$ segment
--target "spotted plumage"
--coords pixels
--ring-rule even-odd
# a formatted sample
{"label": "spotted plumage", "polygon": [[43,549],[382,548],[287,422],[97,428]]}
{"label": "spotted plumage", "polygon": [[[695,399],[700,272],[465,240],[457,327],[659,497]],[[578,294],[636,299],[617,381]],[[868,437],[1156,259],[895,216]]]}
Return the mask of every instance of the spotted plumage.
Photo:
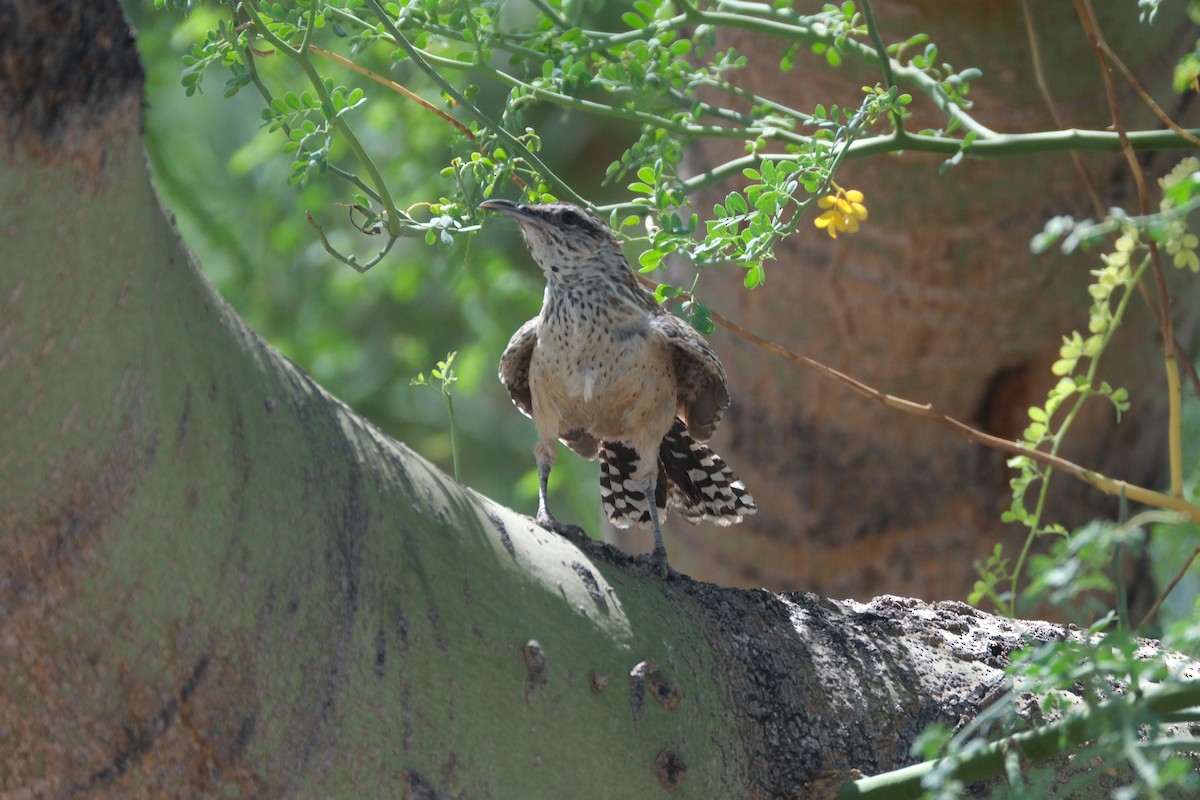
{"label": "spotted plumage", "polygon": [[516,219],[526,243],[548,280],[540,315],[518,328],[501,357],[499,374],[516,407],[534,420],[540,439],[535,447],[540,479],[538,522],[561,533],[575,528],[557,522],[546,507],[546,486],[558,439],[583,458],[601,457],[601,497],[607,516],[616,526],[650,525],[655,537],[654,560],[666,571],[658,509],[677,509],[689,521],[709,520],[728,525],[757,510],[751,496],[719,457],[703,444],[713,433],[730,401],[723,367],[705,340],[688,325],[665,311],[638,283],[615,236],[598,217],[572,204],[523,205],[492,199],[481,205]]}

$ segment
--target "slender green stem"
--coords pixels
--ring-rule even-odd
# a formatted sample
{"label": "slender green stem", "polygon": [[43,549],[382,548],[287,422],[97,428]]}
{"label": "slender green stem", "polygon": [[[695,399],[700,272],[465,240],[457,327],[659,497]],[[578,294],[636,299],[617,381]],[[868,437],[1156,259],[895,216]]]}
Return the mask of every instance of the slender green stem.
{"label": "slender green stem", "polygon": [[967,131],[982,137],[993,136],[994,132],[971,117],[942,87],[938,82],[922,70],[898,64],[887,56],[885,47],[880,53],[873,47],[849,38],[836,43],[833,35],[819,31],[794,11],[774,8],[767,4],[726,1],[720,4],[721,11],[704,10],[688,3],[681,3],[685,13],[663,20],[657,20],[643,28],[616,33],[589,31],[583,33],[593,44],[576,48],[571,52],[577,55],[599,52],[633,42],[648,39],[668,30],[679,30],[702,23],[717,26],[742,29],[810,44],[818,43],[838,47],[867,62],[886,68],[885,74],[891,74],[893,85],[901,82],[911,85],[932,100],[937,108]]}
{"label": "slender green stem", "polygon": [[399,237],[389,235],[386,242],[372,259],[361,264],[355,255],[346,256],[336,249],[328,239],[323,228],[309,213],[306,219],[315,229],[325,251],[339,261],[351,267],[360,273],[364,273],[383,260],[390,251]]}
{"label": "slender green stem", "polygon": [[1134,744],[1138,749],[1143,750],[1164,749],[1179,752],[1195,752],[1200,751],[1200,738],[1194,737],[1182,736],[1178,737],[1166,737],[1159,739],[1147,741],[1139,741]]}
{"label": "slender green stem", "polygon": [[343,116],[334,113],[332,100],[323,81],[306,53],[301,53],[274,34],[260,16],[257,6],[258,0],[244,0],[243,6],[261,36],[269,42],[281,53],[295,60],[304,72],[327,111],[328,116],[368,175],[377,192],[388,223],[388,228],[390,236],[401,236],[404,229],[385,181],[367,152]]}
{"label": "slender green stem", "polygon": [[1118,523],[1122,536],[1116,539],[1110,559],[1110,573],[1112,577],[1117,616],[1122,631],[1128,632],[1132,630],[1132,623],[1129,611],[1128,596],[1124,578],[1125,536],[1129,529],[1129,509],[1127,495],[1122,491],[1119,497]]}
{"label": "slender green stem", "polygon": [[444,380],[442,386],[442,393],[446,404],[449,420],[449,427],[452,455],[452,460],[453,472],[456,482],[461,482],[460,473],[460,466],[459,451],[456,420],[454,409],[452,396]]}
{"label": "slender green stem", "polygon": [[556,11],[543,0],[530,0],[531,4],[558,28],[565,31],[571,27],[564,19],[559,16]]}
{"label": "slender green stem", "polygon": [[[1050,456],[1057,456],[1068,432],[1085,402],[1093,396],[1101,359],[1112,337],[1119,327],[1134,291],[1150,264],[1150,258],[1146,257],[1139,266],[1124,291],[1097,351],[1090,359],[1089,368],[1085,377],[1085,386],[1076,393],[1073,404],[1053,437],[1050,451]],[[1011,594],[1009,600],[1008,616],[1015,617],[1020,578],[1033,541],[1040,535],[1039,529],[1047,498],[1053,467],[1047,467],[1042,475],[1036,507],[1031,519],[1028,523],[1030,530],[1011,576]]]}
{"label": "slender green stem", "polygon": [[[493,46],[505,52],[528,59],[538,59],[538,63],[546,57],[546,53],[513,43],[513,36],[509,34],[498,40],[492,42]],[[469,44],[462,34],[461,29],[438,24],[430,21],[423,21],[421,25],[422,29],[448,41],[452,41],[463,44]],[[375,26],[343,8],[329,7],[327,13],[343,22],[353,25],[365,31],[375,32]],[[476,65],[473,61],[469,63],[455,61],[455,66],[459,69],[469,69]],[[427,58],[429,53],[424,53]]]}
{"label": "slender green stem", "polygon": [[[1120,151],[1121,141],[1115,133],[1104,131],[1085,131],[1072,129],[1031,134],[999,134],[993,139],[976,140],[967,152],[969,157],[984,158],[1008,157],[1046,152],[1086,150]],[[962,149],[962,140],[950,137],[915,135],[905,133],[870,137],[854,140],[846,149],[846,158],[855,159],[891,152],[913,151],[953,155]],[[683,182],[684,192],[691,193],[719,183],[765,161],[796,161],[804,158],[804,154],[784,153],[757,153],[739,157],[695,175]],[[1130,142],[1136,150],[1155,150],[1190,147],[1186,140],[1170,131],[1145,131],[1129,133]],[[1188,212],[1200,205],[1198,201],[1186,208]]]}
{"label": "slender green stem", "polygon": [[[1165,588],[1161,591],[1149,610],[1145,613],[1138,627],[1145,626],[1154,618],[1165,599],[1169,596],[1188,573],[1192,565],[1200,556],[1200,545],[1196,545],[1177,571],[1175,575]],[[1193,522],[1200,522],[1194,515]]]}
{"label": "slender green stem", "polygon": [[[968,156],[978,158],[993,158],[1019,156],[1050,152],[1083,151],[1119,152],[1122,147],[1120,137],[1116,132],[1093,130],[1067,129],[1066,130],[1013,134],[994,134],[986,138],[977,138],[966,152]],[[852,146],[850,156],[856,158],[903,151],[926,152],[953,155],[962,149],[963,142],[959,138],[937,135],[925,135],[904,132],[861,139]],[[1170,130],[1147,130],[1128,133],[1128,141],[1135,151],[1195,148],[1184,138]],[[1191,129],[1189,133],[1200,134],[1200,129]]]}
{"label": "slender green stem", "polygon": [[[895,81],[891,66],[892,60],[888,54],[873,14],[871,0],[860,0],[860,5],[869,36],[875,48],[884,79],[886,89],[891,90],[896,87]],[[894,107],[891,112],[895,131],[902,134],[904,130],[902,111]]]}
{"label": "slender green stem", "polygon": [[475,54],[475,59],[476,63],[481,65],[486,63],[486,59],[480,39],[479,33],[469,0],[465,0],[461,3],[463,10],[463,17],[467,29],[471,35],[471,41]]}
{"label": "slender green stem", "polygon": [[[930,761],[845,784],[835,796],[840,800],[859,798],[875,800],[892,800],[921,797],[924,791],[922,781],[926,776],[950,766],[953,777],[967,785],[1005,775],[1005,754],[1015,748],[1027,762],[1037,762],[1058,756],[1096,737],[1097,731],[1131,729],[1129,718],[1135,715],[1153,716],[1181,711],[1200,705],[1200,682],[1192,681],[1148,690],[1136,697],[1120,697],[1068,716],[1059,721],[991,743],[965,756]],[[1187,747],[1185,742],[1178,748],[1183,751]]]}
{"label": "slender green stem", "polygon": [[684,123],[662,116],[629,108],[621,108],[567,95],[530,84],[501,71],[493,71],[493,78],[513,88],[518,88],[537,99],[551,102],[560,107],[578,110],[599,116],[615,118],[663,129],[682,136],[744,139],[760,137],[797,144],[807,144],[811,138],[777,128],[755,127],[750,126],[738,128]]}
{"label": "slender green stem", "polygon": [[[1182,402],[1182,390],[1180,382],[1179,367],[1172,341],[1167,344],[1164,365],[1167,381],[1168,417],[1168,457],[1171,494],[1183,497],[1182,441],[1181,436]],[[1171,314],[1170,304],[1161,309],[1163,314]]]}
{"label": "slender green stem", "polygon": [[645,27],[616,33],[588,30],[583,32],[589,43],[575,48],[572,52],[579,55],[595,53],[634,42],[646,40],[666,30],[680,30],[691,22],[691,16],[682,14],[665,20],[657,20]]}
{"label": "slender green stem", "polygon": [[[694,103],[703,113],[741,125],[750,125],[753,121],[751,117],[732,110],[711,105],[707,102],[689,98],[677,90],[668,88],[668,94],[680,107],[691,107]],[[543,0],[531,0],[534,6],[561,31],[567,31],[570,26]],[[600,49],[585,51],[601,54],[611,61],[619,61],[619,57],[613,54],[609,35],[601,34],[597,39],[606,46]],[[714,80],[708,80],[703,83],[714,88],[727,89],[726,85]],[[801,114],[774,103],[778,110],[790,112],[798,120]],[[478,65],[485,66],[481,58]],[[763,103],[769,102],[763,99],[756,98]]]}
{"label": "slender green stem", "polygon": [[[991,158],[1066,151],[1120,151],[1121,139],[1117,132],[1073,129],[1022,134],[999,134],[973,122],[929,76],[919,70],[897,64],[874,48],[849,40],[843,46],[882,69],[891,86],[904,79],[935,99],[949,116],[957,118],[964,130],[978,133],[966,155],[974,158]],[[750,138],[761,136],[800,146],[810,146],[812,137],[778,129],[730,127],[684,123],[659,114],[582,99],[530,84],[484,64],[462,62],[415,49],[409,42],[406,47],[419,67],[428,71],[432,66],[459,71],[483,69],[499,82],[530,93],[537,100],[594,114],[661,128],[680,135],[693,137]],[[850,145],[847,157],[853,159],[900,151],[925,152],[953,156],[963,148],[962,138],[940,135],[914,135],[899,127],[891,134],[858,139]],[[1185,137],[1169,130],[1129,132],[1128,142],[1136,151],[1192,147]],[[599,52],[632,41],[648,38],[654,32],[648,28],[617,34],[591,32],[597,46],[577,48],[572,53]],[[710,22],[753,28],[753,19],[713,17],[717,12],[694,10],[651,25],[653,29],[682,27],[695,15]],[[791,32],[807,41],[833,41],[803,25],[771,19],[763,21],[774,35],[785,33],[778,27],[785,24]],[[442,89],[491,129],[499,129],[445,81],[434,78]],[[774,103],[771,108],[802,123],[811,123],[811,116]],[[722,3],[722,7],[749,14],[764,12],[761,4]],[[340,19],[369,29],[368,23],[338,8],[330,11]],[[731,163],[733,173],[754,162],[755,155]],[[707,83],[740,96],[748,94],[714,80]],[[390,20],[385,24],[394,43],[404,46]],[[528,58],[545,58],[545,53],[524,49],[518,54]],[[710,170],[704,176],[725,176],[730,173]],[[770,102],[751,95],[752,102]],[[1187,131],[1188,135],[1200,135],[1200,129]],[[536,158],[529,158],[530,164],[541,164]]]}
{"label": "slender green stem", "polygon": [[[808,144],[812,138],[781,129],[777,126],[757,127],[746,124],[744,116],[730,110],[702,104],[713,116],[743,125],[741,128],[684,123],[672,118],[632,108],[614,106],[565,94],[529,83],[509,74],[480,63],[469,63],[418,50],[423,58],[432,66],[462,72],[477,72],[482,70],[495,80],[511,88],[519,89],[535,99],[553,104],[559,107],[581,111],[598,116],[622,120],[663,129],[682,136],[746,139],[760,137],[800,145]],[[681,95],[673,98],[680,102],[687,100]],[[812,118],[792,111],[806,120]]]}
{"label": "slender green stem", "polygon": [[[241,52],[243,62],[246,66],[252,82],[269,109],[275,98],[262,79],[257,67],[257,59],[242,50],[233,38],[230,42],[230,46]],[[355,174],[333,164],[329,164],[329,169],[331,173],[352,184],[375,203],[382,206],[383,202],[378,192]],[[306,156],[310,151],[302,146],[296,153],[300,156]],[[290,135],[291,127],[282,123],[281,128],[285,134]]]}
{"label": "slender green stem", "polygon": [[317,16],[316,9],[319,0],[310,0],[309,9],[307,15],[305,15],[305,26],[301,44],[297,51],[300,56],[307,56],[315,26],[315,21]]}
{"label": "slender green stem", "polygon": [[562,195],[580,205],[588,205],[585,199],[559,177],[521,142],[502,126],[494,121],[433,68],[422,52],[411,43],[394,24],[377,0],[366,0],[394,42],[402,48],[417,67],[423,72],[449,97],[495,134],[508,149],[525,160],[550,184]]}
{"label": "slender green stem", "polygon": [[1195,211],[1200,209],[1200,195],[1179,206],[1173,206],[1162,211],[1144,215],[1131,216],[1119,219],[1107,219],[1100,222],[1088,225],[1081,225],[1078,231],[1081,239],[1085,240],[1098,239],[1118,231],[1127,225],[1143,228],[1154,226],[1162,226],[1176,219],[1188,217]]}
{"label": "slender green stem", "polygon": [[[688,96],[674,89],[670,89],[667,96],[674,102],[677,108],[690,110],[694,107],[701,114],[739,126],[746,126],[753,125],[755,121],[753,116],[721,106],[717,106]],[[708,80],[704,80],[699,83],[704,86],[715,87],[716,83]]]}
{"label": "slender green stem", "polygon": [[985,138],[996,134],[970,116],[962,106],[943,89],[940,83],[920,69],[899,64],[886,56],[886,49],[882,57],[873,47],[848,37],[838,42],[832,34],[815,29],[794,12],[772,8],[769,4],[741,2],[725,0],[720,5],[721,11],[694,10],[689,16],[700,22],[725,27],[749,30],[811,44],[818,43],[837,47],[868,63],[878,66],[889,60],[894,81],[910,85],[927,96],[941,112],[958,123],[964,130]]}
{"label": "slender green stem", "polygon": [[768,108],[785,117],[794,119],[801,124],[812,124],[816,121],[813,116],[747,90],[728,81],[716,79],[705,80],[704,85],[727,93],[761,107]]}

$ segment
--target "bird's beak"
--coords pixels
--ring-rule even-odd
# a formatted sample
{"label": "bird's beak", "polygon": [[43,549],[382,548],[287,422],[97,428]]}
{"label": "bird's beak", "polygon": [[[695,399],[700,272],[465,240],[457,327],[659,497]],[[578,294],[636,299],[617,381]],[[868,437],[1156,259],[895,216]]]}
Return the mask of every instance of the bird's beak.
{"label": "bird's beak", "polygon": [[514,219],[519,223],[525,223],[538,224],[542,222],[541,218],[530,210],[527,206],[505,199],[488,199],[479,204],[479,208],[496,212]]}

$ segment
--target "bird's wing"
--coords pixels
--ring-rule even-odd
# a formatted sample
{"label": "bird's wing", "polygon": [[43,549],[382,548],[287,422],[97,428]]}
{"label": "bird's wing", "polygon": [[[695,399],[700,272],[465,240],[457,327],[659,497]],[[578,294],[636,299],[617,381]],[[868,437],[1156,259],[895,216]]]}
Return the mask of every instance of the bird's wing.
{"label": "bird's wing", "polygon": [[682,320],[665,312],[652,318],[652,325],[664,335],[671,347],[677,386],[677,412],[692,437],[700,442],[707,441],[715,430],[730,399],[724,370],[719,360],[703,337]]}
{"label": "bird's wing", "polygon": [[508,391],[515,406],[526,416],[532,418],[533,414],[532,399],[529,378],[531,356],[537,340],[539,318],[535,317],[526,322],[514,333],[502,354],[499,365],[499,379]]}
{"label": "bird's wing", "polygon": [[[501,357],[499,367],[499,379],[508,391],[515,406],[527,417],[533,418],[533,405],[530,384],[530,362],[537,339],[539,318],[535,317],[524,324],[513,334]],[[572,450],[585,458],[594,459],[600,450],[600,442],[583,429],[574,429],[564,433],[559,439]]]}

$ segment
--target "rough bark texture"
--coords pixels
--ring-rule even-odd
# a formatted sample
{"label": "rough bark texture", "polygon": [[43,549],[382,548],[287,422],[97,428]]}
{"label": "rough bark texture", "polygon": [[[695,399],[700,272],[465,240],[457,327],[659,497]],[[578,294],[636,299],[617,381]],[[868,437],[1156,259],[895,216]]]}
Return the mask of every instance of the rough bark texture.
{"label": "rough bark texture", "polygon": [[[354,415],[243,326],[204,282],[155,205],[140,151],[136,80],[93,83],[87,92],[57,92],[63,107],[38,99],[40,80],[59,85],[14,44],[0,61],[0,85],[24,85],[33,117],[70,123],[44,126],[20,115],[0,119],[11,148],[0,163],[0,202],[8,227],[0,277],[0,741],[0,793],[7,797],[652,797],[816,797],[851,776],[904,764],[911,739],[928,721],[970,718],[1002,689],[999,669],[1015,645],[1062,635],[1054,625],[999,620],[962,606],[882,598],[868,605],[656,579],[645,566],[602,544],[573,544],[459,486]],[[133,56],[114,3],[81,16],[77,36],[51,36],[71,14],[39,16],[35,0],[5,10],[35,26],[24,33],[53,64],[55,42],[112,41],[122,63]]]}
{"label": "rough bark texture", "polygon": [[[883,390],[925,404],[996,435],[1014,439],[1028,423],[1027,408],[1044,403],[1063,334],[1086,329],[1089,298],[1085,289],[1096,256],[1030,255],[1028,241],[1053,214],[1095,215],[1067,153],[990,161],[967,160],[939,176],[940,157],[917,154],[847,163],[837,182],[864,191],[871,216],[860,232],[833,241],[812,227],[788,240],[767,268],[767,286],[747,292],[739,269],[709,270],[700,286],[701,299],[754,332]],[[1000,540],[1014,556],[1025,529],[998,523],[1010,500],[1006,457],[862,397],[825,377],[802,370],[718,329],[711,338],[729,373],[733,404],[713,444],[751,489],[762,511],[735,529],[695,529],[675,519],[668,527],[667,547],[684,570],[717,582],[865,598],[884,593],[964,599],[976,576],[975,567]],[[940,61],[983,69],[970,94],[977,119],[996,130],[1014,132],[1055,129],[1035,82],[1019,3],[881,3],[876,10],[886,43],[925,31],[939,47]],[[1104,364],[1103,378],[1132,391],[1134,407],[1118,427],[1105,403],[1096,402],[1078,422],[1065,455],[1094,469],[1156,487],[1165,471],[1161,359],[1154,325],[1140,300]],[[1071,3],[1034,3],[1044,72],[1066,125],[1104,130],[1111,123],[1096,65]],[[724,40],[750,61],[737,77],[747,88],[805,111],[818,104],[857,107],[862,87],[880,80],[877,72],[849,59],[836,71],[809,57],[781,77],[777,65],[785,45],[736,32]],[[1163,9],[1153,27],[1137,23],[1136,3],[1095,4],[1109,41],[1179,122],[1196,124],[1195,111],[1165,89],[1175,54],[1187,49],[1194,34],[1181,22],[1182,8]],[[1061,477],[1047,519],[1075,525],[1113,510],[1112,500]],[[1105,204],[1135,204],[1129,172],[1119,155],[1085,155]],[[707,144],[690,152],[697,173],[743,152]],[[1121,96],[1126,126],[1159,126],[1124,85]],[[1141,158],[1150,182],[1174,165],[1183,153],[1159,153]],[[910,131],[945,124],[918,95]],[[1179,340],[1189,347],[1196,337],[1186,303],[1176,307]],[[637,531],[617,535],[616,542],[630,549],[645,547]]]}

